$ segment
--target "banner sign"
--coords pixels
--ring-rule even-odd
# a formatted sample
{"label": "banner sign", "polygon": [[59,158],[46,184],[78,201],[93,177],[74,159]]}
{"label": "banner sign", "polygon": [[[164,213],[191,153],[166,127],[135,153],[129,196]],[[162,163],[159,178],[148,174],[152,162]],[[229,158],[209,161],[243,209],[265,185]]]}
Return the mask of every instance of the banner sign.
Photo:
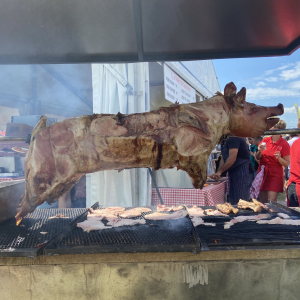
{"label": "banner sign", "polygon": [[295,102],[294,104],[296,111],[298,119],[299,121],[300,119],[300,111],[298,106]]}
{"label": "banner sign", "polygon": [[194,88],[193,88],[183,80],[173,71],[165,64],[164,65],[164,81],[165,95],[165,99],[170,101],[175,104],[176,100],[179,104],[184,104],[189,103],[196,102],[196,93]]}

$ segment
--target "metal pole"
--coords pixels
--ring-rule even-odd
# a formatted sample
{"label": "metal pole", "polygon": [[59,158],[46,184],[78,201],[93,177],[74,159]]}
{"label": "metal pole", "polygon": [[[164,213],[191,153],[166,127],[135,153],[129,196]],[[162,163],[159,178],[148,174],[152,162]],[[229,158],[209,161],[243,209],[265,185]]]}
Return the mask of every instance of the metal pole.
{"label": "metal pole", "polygon": [[157,185],[153,174],[151,168],[148,168],[148,170],[150,174],[154,185],[158,195],[161,205],[164,205],[164,202],[163,201]]}
{"label": "metal pole", "polygon": [[289,134],[300,134],[300,128],[292,128],[290,129],[281,129],[271,130],[265,131],[263,135],[272,135]]}
{"label": "metal pole", "polygon": [[0,142],[8,142],[12,141],[25,142],[27,141],[27,137],[0,137]]}

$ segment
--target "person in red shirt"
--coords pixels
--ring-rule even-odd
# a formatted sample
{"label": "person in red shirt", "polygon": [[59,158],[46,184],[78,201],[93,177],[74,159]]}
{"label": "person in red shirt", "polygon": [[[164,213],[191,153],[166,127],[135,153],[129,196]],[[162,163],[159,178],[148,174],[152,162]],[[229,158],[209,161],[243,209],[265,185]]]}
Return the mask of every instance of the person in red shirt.
{"label": "person in red shirt", "polygon": [[[290,176],[286,193],[287,195],[287,205],[291,207],[299,207],[300,193],[300,139],[299,137],[292,145],[290,151]],[[298,124],[298,128],[300,128],[300,121]]]}
{"label": "person in red shirt", "polygon": [[[260,165],[258,169],[257,173],[259,173],[263,164],[265,166],[264,173],[264,178],[260,189],[259,200],[265,204],[269,199],[277,202],[278,193],[283,192],[283,186],[284,182],[283,177],[283,167],[288,167],[290,160],[290,147],[287,141],[286,141],[279,135],[273,135],[273,136],[265,138],[260,144],[255,158],[260,159]],[[286,129],[286,123],[281,120],[271,129]],[[266,149],[261,143],[266,143]]]}

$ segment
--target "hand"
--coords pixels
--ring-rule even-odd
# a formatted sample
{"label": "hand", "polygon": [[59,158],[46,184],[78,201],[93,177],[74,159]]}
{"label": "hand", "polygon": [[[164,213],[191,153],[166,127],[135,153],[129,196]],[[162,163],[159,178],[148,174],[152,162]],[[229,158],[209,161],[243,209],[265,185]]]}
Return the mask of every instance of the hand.
{"label": "hand", "polygon": [[261,153],[264,149],[265,151],[264,145],[260,145],[259,147],[258,145],[258,152],[260,152]]}
{"label": "hand", "polygon": [[221,175],[218,171],[217,173],[210,175],[211,178],[216,180],[220,179]]}
{"label": "hand", "polygon": [[274,155],[277,159],[281,157],[281,155],[280,151],[276,151]]}

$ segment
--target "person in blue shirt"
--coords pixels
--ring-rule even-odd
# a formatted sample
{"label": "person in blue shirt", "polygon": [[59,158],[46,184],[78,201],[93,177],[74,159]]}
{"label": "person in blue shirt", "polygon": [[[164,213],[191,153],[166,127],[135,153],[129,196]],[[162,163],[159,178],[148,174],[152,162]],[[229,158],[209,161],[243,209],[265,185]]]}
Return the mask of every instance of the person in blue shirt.
{"label": "person in blue shirt", "polygon": [[253,176],[253,170],[251,166],[249,155],[249,149],[247,144],[244,138],[234,137],[229,137],[226,141],[225,145],[222,148],[222,158],[217,172],[209,177],[215,179],[219,179],[221,175],[225,171],[229,173],[230,188],[229,191],[228,202],[234,205],[236,205],[240,199],[248,200],[250,195],[250,188]]}

